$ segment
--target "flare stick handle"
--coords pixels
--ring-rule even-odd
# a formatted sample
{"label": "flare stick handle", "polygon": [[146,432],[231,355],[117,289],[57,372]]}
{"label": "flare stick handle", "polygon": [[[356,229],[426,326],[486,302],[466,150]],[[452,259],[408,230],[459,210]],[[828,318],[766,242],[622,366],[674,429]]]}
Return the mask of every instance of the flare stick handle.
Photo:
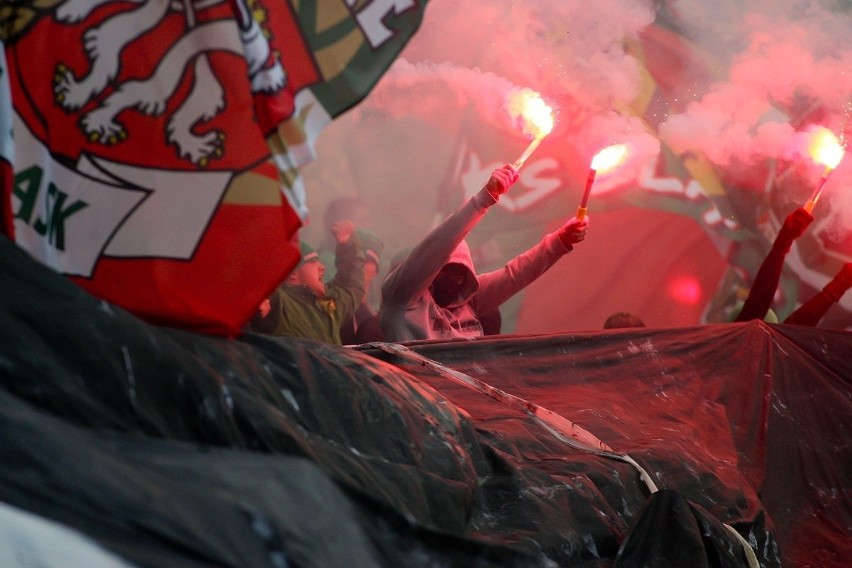
{"label": "flare stick handle", "polygon": [[587,211],[591,190],[596,176],[596,169],[590,169],[583,195],[580,205],[577,211],[576,217],[581,220],[585,218]]}
{"label": "flare stick handle", "polygon": [[827,167],[824,172],[811,196],[803,207],[808,213],[812,213],[813,210],[821,194],[823,188],[832,170]]}
{"label": "flare stick handle", "polygon": [[515,170],[519,170],[523,166],[525,162],[536,149],[542,141],[543,137],[535,137],[531,142],[526,149],[518,159],[512,164]]}

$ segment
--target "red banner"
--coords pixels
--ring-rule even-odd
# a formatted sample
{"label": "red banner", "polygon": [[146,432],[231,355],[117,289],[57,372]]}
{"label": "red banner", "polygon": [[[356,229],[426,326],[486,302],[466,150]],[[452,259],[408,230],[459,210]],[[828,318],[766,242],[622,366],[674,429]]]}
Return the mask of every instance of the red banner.
{"label": "red banner", "polygon": [[[299,168],[312,159],[312,142],[332,118],[362,98],[418,25],[424,4],[412,2],[406,9],[344,6],[337,12],[314,4],[240,0],[177,4],[161,0],[123,3],[100,0],[87,2],[67,1],[41,11],[17,6],[5,38],[15,134],[14,181],[4,183],[2,212],[14,217],[15,241],[34,257],[69,277],[97,296],[128,309],[150,322],[234,336],[267,294],[282,281],[298,260],[298,250],[289,244],[308,213]],[[332,83],[346,90],[346,96],[324,98],[322,86]],[[346,41],[329,34],[325,27],[353,32]]]}

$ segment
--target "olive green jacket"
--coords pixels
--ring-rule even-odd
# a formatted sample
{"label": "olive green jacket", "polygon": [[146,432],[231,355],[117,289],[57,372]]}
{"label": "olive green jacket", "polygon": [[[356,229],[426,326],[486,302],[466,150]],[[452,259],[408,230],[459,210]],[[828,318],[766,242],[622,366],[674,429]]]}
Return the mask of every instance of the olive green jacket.
{"label": "olive green jacket", "polygon": [[335,277],[326,286],[326,294],[320,298],[310,289],[302,285],[282,284],[269,297],[271,308],[269,314],[264,318],[257,314],[251,321],[251,330],[276,336],[305,338],[333,344],[341,345],[340,330],[343,323],[351,320],[365,294],[364,283],[364,268],[365,258],[358,239],[353,237],[348,243],[337,246],[335,259],[336,271]]}

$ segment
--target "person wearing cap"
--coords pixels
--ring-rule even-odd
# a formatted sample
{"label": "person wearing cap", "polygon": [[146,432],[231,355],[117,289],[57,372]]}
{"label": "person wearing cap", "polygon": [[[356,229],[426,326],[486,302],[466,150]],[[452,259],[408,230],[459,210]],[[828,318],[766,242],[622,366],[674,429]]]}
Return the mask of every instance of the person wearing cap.
{"label": "person wearing cap", "polygon": [[268,309],[262,309],[251,319],[250,326],[252,331],[278,336],[305,338],[338,345],[342,345],[340,334],[342,324],[352,318],[365,293],[364,282],[365,256],[358,238],[354,236],[354,225],[348,221],[334,223],[331,230],[337,243],[335,261],[337,271],[332,281],[326,284],[323,279],[325,268],[316,251],[305,243],[300,243],[301,261],[285,281],[270,295]]}
{"label": "person wearing cap", "polygon": [[518,179],[518,172],[509,164],[495,170],[484,187],[435,228],[394,268],[389,272],[382,285],[382,301],[379,313],[381,326],[387,341],[404,341],[426,339],[475,338],[483,335],[483,328],[477,314],[489,313],[540,276],[585,237],[589,220],[573,218],[558,230],[545,236],[537,245],[513,259],[500,269],[477,276],[465,238],[486,213]]}
{"label": "person wearing cap", "polygon": [[368,293],[373,282],[378,274],[380,266],[380,254],[385,245],[372,232],[365,230],[358,230],[356,233],[365,252],[364,284],[365,294],[353,317],[341,326],[341,340],[344,345],[353,345],[366,343],[374,341],[384,341],[384,336],[381,330],[377,313],[370,305],[368,301]]}

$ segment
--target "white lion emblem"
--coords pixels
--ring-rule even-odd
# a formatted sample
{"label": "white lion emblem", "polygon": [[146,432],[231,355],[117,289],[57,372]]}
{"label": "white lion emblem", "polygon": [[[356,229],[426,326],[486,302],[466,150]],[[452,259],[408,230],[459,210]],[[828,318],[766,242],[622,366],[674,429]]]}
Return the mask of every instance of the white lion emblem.
{"label": "white lion emblem", "polygon": [[[83,36],[89,67],[85,76],[77,77],[62,63],[57,65],[54,78],[55,101],[66,111],[73,112],[82,108],[112,84],[115,88],[97,107],[83,114],[79,124],[89,140],[108,145],[121,143],[129,134],[117,117],[123,111],[133,109],[149,116],[160,116],[193,61],[194,82],[188,96],[168,119],[166,136],[169,143],[174,144],[180,157],[201,167],[206,167],[211,159],[223,156],[224,132],[214,130],[199,136],[191,132],[194,126],[219,114],[226,104],[223,89],[209,65],[206,53],[221,51],[235,53],[246,58],[253,93],[272,93],[280,91],[286,84],[286,74],[277,55],[273,54],[260,26],[250,13],[246,0],[236,1],[238,32],[230,19],[197,24],[195,20],[198,12],[226,0],[136,0],[138,7],[112,16],[98,25],[88,28]],[[169,48],[150,76],[142,80],[129,80],[114,86],[120,68],[122,51],[143,35],[154,29],[170,11],[179,11],[186,16],[186,32]],[[118,0],[66,0],[57,8],[56,17],[60,22],[73,23],[84,21],[96,8]]]}

